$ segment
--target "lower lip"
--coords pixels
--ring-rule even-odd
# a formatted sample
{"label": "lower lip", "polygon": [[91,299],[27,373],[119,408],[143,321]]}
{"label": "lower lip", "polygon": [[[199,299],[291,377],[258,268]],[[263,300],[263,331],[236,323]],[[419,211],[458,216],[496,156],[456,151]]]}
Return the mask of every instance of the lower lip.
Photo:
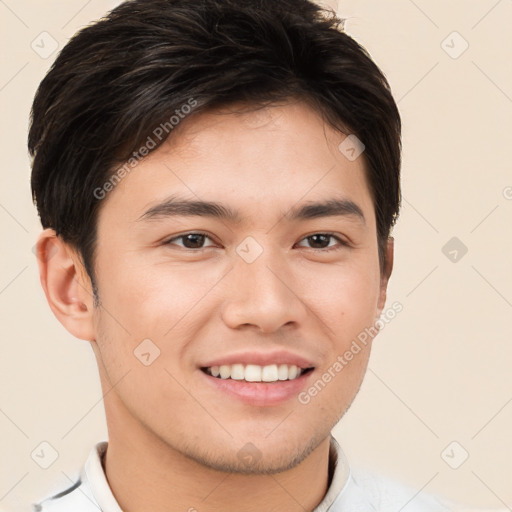
{"label": "lower lip", "polygon": [[205,378],[209,384],[221,391],[238,399],[245,404],[256,406],[269,406],[278,405],[298,396],[301,390],[305,387],[307,382],[314,371],[314,369],[292,380],[271,382],[272,383],[258,382],[248,382],[243,380],[223,379],[211,376],[198,369],[199,373]]}

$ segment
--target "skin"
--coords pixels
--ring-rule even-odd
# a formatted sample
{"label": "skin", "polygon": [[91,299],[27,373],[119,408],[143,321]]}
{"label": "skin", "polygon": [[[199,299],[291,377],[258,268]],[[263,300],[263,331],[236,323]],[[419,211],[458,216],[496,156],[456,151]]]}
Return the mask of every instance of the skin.
{"label": "skin", "polygon": [[[322,375],[350,346],[359,333],[372,326],[384,308],[393,259],[393,239],[388,241],[386,269],[379,269],[375,213],[364,171],[364,154],[351,162],[337,148],[346,136],[331,128],[307,105],[298,101],[247,113],[209,112],[187,118],[165,144],[146,157],[103,200],[98,220],[98,245],[94,262],[101,306],[94,307],[91,284],[76,252],[47,228],[37,241],[41,282],[52,311],[72,335],[90,342],[97,359],[104,397],[109,439],[105,471],[114,495],[125,512],[221,511],[312,510],[323,498],[328,486],[329,434],[359,390],[367,366],[371,342],[306,406],[295,398],[267,407],[244,404],[207,385],[198,366],[208,360],[246,349],[261,351],[284,349],[309,357],[316,365],[307,387]],[[137,221],[146,210],[174,193],[193,199],[217,201],[239,211],[244,219],[238,223],[207,217],[173,217]],[[334,216],[291,222],[282,215],[295,205],[335,197],[351,198],[364,211],[365,225],[348,216]],[[142,340],[149,338],[160,349],[160,356],[146,367],[133,353]],[[235,250],[250,235],[264,250],[250,265]],[[165,245],[170,238],[205,230],[210,236],[190,250],[182,238]],[[259,456],[250,464],[239,459],[238,452],[249,442],[256,446]],[[333,237],[318,245],[307,236],[330,231],[350,245],[343,246]],[[340,249],[326,252],[326,246]]]}

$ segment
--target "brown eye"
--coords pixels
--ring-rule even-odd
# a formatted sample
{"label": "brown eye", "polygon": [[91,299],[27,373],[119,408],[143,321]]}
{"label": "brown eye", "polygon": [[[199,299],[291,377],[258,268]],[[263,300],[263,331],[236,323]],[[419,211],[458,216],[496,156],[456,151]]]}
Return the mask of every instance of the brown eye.
{"label": "brown eye", "polygon": [[174,237],[165,242],[166,245],[180,245],[175,243],[176,240],[183,240],[183,248],[188,249],[201,249],[209,246],[204,246],[205,239],[211,239],[206,233],[195,232],[188,233]]}
{"label": "brown eye", "polygon": [[312,242],[313,248],[324,248],[328,246],[329,246],[329,239],[332,238],[330,235],[320,234],[314,234],[316,235],[309,236],[308,239]]}
{"label": "brown eye", "polygon": [[[336,235],[329,233],[317,233],[308,236],[303,239],[309,242],[311,246],[310,248],[315,250],[319,250],[323,252],[326,252],[339,249],[342,246],[348,246],[348,243],[347,243]],[[330,245],[330,239],[336,240],[339,244]]]}

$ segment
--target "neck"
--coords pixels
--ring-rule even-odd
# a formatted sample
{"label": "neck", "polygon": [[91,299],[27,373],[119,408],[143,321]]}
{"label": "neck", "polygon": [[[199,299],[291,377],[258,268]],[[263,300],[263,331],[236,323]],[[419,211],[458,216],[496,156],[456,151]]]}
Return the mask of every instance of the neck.
{"label": "neck", "polygon": [[311,511],[321,502],[327,491],[330,437],[323,440],[301,463],[289,470],[270,475],[253,475],[228,473],[215,470],[191,459],[167,444],[134,418],[122,407],[113,407],[112,403],[106,403],[109,435],[109,442],[104,462],[105,473],[114,496],[124,512],[240,512],[254,512],[264,510],[285,510],[289,512]]}

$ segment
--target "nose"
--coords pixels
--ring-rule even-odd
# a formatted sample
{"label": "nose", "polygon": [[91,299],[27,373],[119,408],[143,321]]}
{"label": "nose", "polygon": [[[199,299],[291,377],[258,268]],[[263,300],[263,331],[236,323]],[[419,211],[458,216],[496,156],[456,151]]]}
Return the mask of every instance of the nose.
{"label": "nose", "polygon": [[225,299],[222,310],[222,316],[225,324],[234,329],[238,329],[242,327],[252,326],[262,333],[270,333],[275,332],[287,325],[301,325],[307,313],[307,309],[301,298],[301,292],[299,284],[295,282],[292,273],[287,265],[277,255],[266,249],[254,262],[250,263],[235,255],[234,269],[226,276],[225,289]]}

